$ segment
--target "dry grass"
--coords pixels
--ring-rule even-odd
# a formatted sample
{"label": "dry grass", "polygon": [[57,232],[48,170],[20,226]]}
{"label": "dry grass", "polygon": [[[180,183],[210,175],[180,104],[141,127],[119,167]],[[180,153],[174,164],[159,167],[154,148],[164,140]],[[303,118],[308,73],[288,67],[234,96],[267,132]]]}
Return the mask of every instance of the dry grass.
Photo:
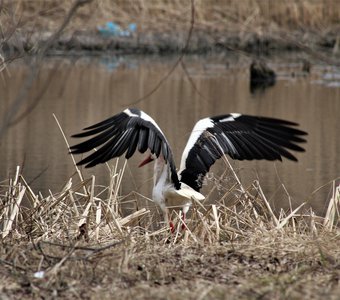
{"label": "dry grass", "polygon": [[[297,0],[279,1],[263,0],[251,1],[253,0],[204,1],[194,0],[196,14],[195,19],[195,28],[212,32],[223,31],[250,31],[261,32],[270,28],[274,30],[289,29],[309,29],[323,31],[335,26],[339,26],[340,13],[338,1],[328,0]],[[137,23],[140,32],[159,31],[164,32],[169,31],[188,30],[191,11],[191,1],[159,1],[155,0],[149,1],[142,0],[132,1],[119,0],[115,1],[105,0],[98,0],[86,5],[79,10],[69,29],[86,30],[94,30],[97,25],[101,25],[108,21],[114,21],[124,26],[132,22]],[[36,31],[55,30],[62,21],[72,5],[73,1],[64,1],[50,0],[46,1],[32,0],[3,1],[2,16],[11,16],[11,20],[14,20]]]}
{"label": "dry grass", "polygon": [[[211,51],[244,51],[248,52],[299,49],[331,64],[337,64],[325,56],[313,52],[318,49],[332,49],[335,56],[339,51],[340,11],[338,1],[328,0],[294,0],[282,1],[262,0],[248,0],[208,1],[200,0],[176,1],[136,0],[132,1],[118,0],[77,0],[71,1],[43,0],[5,0],[0,3],[0,23],[3,39],[1,43],[0,60],[2,54],[8,63],[24,54],[42,53],[41,48],[48,50],[53,55],[67,52],[78,53],[85,50],[94,53],[101,51],[112,51],[117,54],[121,53],[207,53]],[[137,30],[128,38],[100,32],[98,27],[105,27],[107,22],[115,22],[125,30],[130,23],[137,24]],[[1,63],[0,68],[4,68],[5,63]]]}
{"label": "dry grass", "polygon": [[[33,192],[20,174],[19,167],[14,177],[1,185],[1,210],[0,221],[1,227],[0,274],[1,278],[0,295],[31,298],[38,297],[90,298],[97,299],[109,298],[113,295],[126,298],[162,298],[176,299],[180,297],[223,298],[227,290],[231,298],[251,298],[255,296],[269,298],[300,297],[308,292],[316,296],[337,295],[340,287],[339,213],[340,187],[335,187],[326,217],[317,216],[311,211],[302,213],[302,206],[288,212],[281,211],[278,216],[274,214],[258,183],[254,181],[249,187],[244,187],[231,168],[230,174],[234,178],[226,183],[226,193],[212,204],[193,203],[192,214],[187,223],[187,230],[182,231],[180,217],[174,212],[177,223],[177,232],[171,235],[167,227],[160,226],[154,207],[142,208],[127,216],[121,214],[123,202],[118,192],[124,170],[118,170],[115,161],[108,173],[112,179],[109,187],[97,186],[94,177],[83,179],[79,169],[65,185],[61,192],[44,197]],[[129,201],[138,201],[137,195],[131,194]]]}

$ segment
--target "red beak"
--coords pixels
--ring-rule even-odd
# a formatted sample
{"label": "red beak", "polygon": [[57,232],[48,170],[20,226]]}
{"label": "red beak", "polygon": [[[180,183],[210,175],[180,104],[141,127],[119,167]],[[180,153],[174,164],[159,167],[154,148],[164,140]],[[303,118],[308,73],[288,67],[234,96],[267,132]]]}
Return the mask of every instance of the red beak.
{"label": "red beak", "polygon": [[140,163],[138,167],[141,167],[153,161],[154,160],[150,154],[147,158],[146,156],[146,159],[145,159]]}

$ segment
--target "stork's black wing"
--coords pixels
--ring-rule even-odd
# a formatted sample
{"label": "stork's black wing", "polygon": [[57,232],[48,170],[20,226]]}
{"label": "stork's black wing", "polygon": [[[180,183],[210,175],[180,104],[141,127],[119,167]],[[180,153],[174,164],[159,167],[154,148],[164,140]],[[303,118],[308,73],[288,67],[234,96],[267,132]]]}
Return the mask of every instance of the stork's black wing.
{"label": "stork's black wing", "polygon": [[125,156],[128,160],[135,152],[137,148],[138,152],[144,153],[148,149],[157,157],[162,154],[166,163],[169,163],[172,179],[176,187],[179,188],[179,183],[171,149],[167,140],[155,121],[144,112],[137,109],[127,109],[122,112],[115,115],[114,116],[92,126],[85,128],[85,132],[77,134],[72,137],[82,137],[95,136],[87,140],[71,147],[71,153],[76,154],[84,153],[93,149],[99,147],[96,151],[91,154],[77,163],[79,165],[86,164],[86,168],[92,167],[100,163],[104,163],[113,158],[121,156],[126,152]]}
{"label": "stork's black wing", "polygon": [[283,157],[297,162],[297,158],[288,151],[291,150],[301,152],[305,150],[297,144],[307,141],[300,136],[306,135],[306,132],[293,128],[299,124],[288,121],[279,119],[236,114],[230,114],[203,119],[197,122],[190,136],[182,156],[180,172],[180,181],[187,184],[197,191],[201,189],[204,177],[216,160],[227,154],[233,159],[242,160],[266,159],[267,160],[282,160]]}

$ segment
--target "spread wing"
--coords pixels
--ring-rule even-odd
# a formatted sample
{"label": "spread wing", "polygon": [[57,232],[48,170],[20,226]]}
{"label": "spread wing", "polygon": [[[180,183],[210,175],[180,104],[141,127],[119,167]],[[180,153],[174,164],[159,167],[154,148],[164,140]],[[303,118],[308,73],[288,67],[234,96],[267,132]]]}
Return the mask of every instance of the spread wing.
{"label": "spread wing", "polygon": [[225,154],[229,155],[232,159],[243,160],[282,160],[283,157],[297,162],[296,157],[289,150],[301,152],[306,151],[297,144],[307,141],[302,137],[308,133],[295,128],[298,124],[289,121],[273,118],[244,115],[233,113],[234,114],[224,115],[203,119],[197,122],[192,132],[182,155],[180,171],[180,181],[187,184],[197,191],[201,189],[204,177],[216,160],[220,158]]}
{"label": "spread wing", "polygon": [[76,154],[84,153],[99,147],[97,150],[77,163],[79,165],[85,165],[86,168],[92,167],[98,164],[106,162],[111,159],[125,154],[126,159],[130,158],[137,150],[142,153],[149,149],[157,158],[161,153],[166,163],[168,163],[170,167],[172,180],[178,188],[180,184],[178,180],[177,174],[172,152],[168,142],[162,131],[154,120],[144,112],[137,109],[130,108],[90,127],[85,128],[83,133],[73,135],[73,137],[85,137],[94,136],[83,142],[70,147],[71,153]]}

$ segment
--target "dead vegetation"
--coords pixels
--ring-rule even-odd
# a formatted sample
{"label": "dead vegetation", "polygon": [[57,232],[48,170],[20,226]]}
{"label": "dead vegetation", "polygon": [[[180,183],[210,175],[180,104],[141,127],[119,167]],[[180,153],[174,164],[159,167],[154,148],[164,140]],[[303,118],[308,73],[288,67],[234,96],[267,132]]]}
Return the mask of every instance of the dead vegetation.
{"label": "dead vegetation", "polygon": [[310,210],[304,212],[303,205],[287,212],[281,211],[279,215],[274,214],[257,180],[248,187],[244,187],[233,170],[228,171],[228,181],[225,185],[226,193],[212,204],[195,202],[185,231],[181,230],[181,218],[174,210],[174,216],[177,221],[177,231],[172,235],[168,228],[159,223],[159,214],[153,205],[139,209],[125,217],[121,213],[124,202],[138,201],[138,196],[133,193],[127,198],[118,194],[124,169],[118,170],[116,161],[107,169],[112,181],[108,187],[96,186],[95,176],[83,180],[81,171],[77,169],[74,176],[65,185],[61,192],[44,197],[34,193],[21,175],[19,167],[13,179],[1,183],[1,206],[0,295],[12,298],[30,298],[55,296],[59,298],[87,298],[100,299],[112,297],[172,299],[183,298],[204,298],[224,299],[226,291],[233,298],[241,299],[257,297],[268,299],[299,298],[309,293],[316,297],[337,295],[340,289],[339,211],[340,187],[334,186],[326,217],[317,216]]}
{"label": "dead vegetation", "polygon": [[[297,29],[310,28],[314,30],[326,30],[335,25],[339,25],[340,14],[338,1],[326,0],[289,0],[274,3],[270,0],[260,0],[256,1],[248,0],[239,1],[235,0],[221,1],[201,1],[194,1],[196,14],[195,27],[199,29],[210,29],[214,31],[225,30],[260,30],[264,28],[277,28],[282,27],[290,29]],[[150,1],[99,0],[91,2],[80,9],[74,19],[70,28],[81,30],[92,29],[108,21],[114,21],[123,26],[135,21],[140,26],[140,30],[172,31],[178,29],[187,30],[190,19],[191,1],[160,1],[156,0]],[[70,1],[59,1],[55,0],[39,1],[16,0],[14,1],[4,1],[5,13],[9,15],[14,13],[18,21],[38,30],[47,29],[53,31],[62,21],[74,2]]]}
{"label": "dead vegetation", "polygon": [[[194,7],[194,32],[187,52],[197,52],[204,53],[213,49],[242,50],[253,52],[260,47],[264,49],[276,49],[280,50],[323,47],[338,49],[339,43],[339,26],[340,13],[338,1],[326,0],[297,0],[281,1],[261,0],[253,1],[249,0],[207,1],[194,0],[190,1],[143,1],[106,0],[90,1],[58,1],[54,0],[42,1],[13,0],[0,3],[3,33],[6,38],[5,44],[10,48],[24,48],[27,52],[32,52],[55,32],[59,25],[64,21],[75,2],[85,2],[77,12],[63,34],[53,46],[58,50],[89,50],[94,51],[113,50],[117,51],[121,49],[130,53],[179,52],[185,43],[192,20],[191,15]],[[115,37],[111,38],[102,38],[98,33],[98,26],[105,26],[106,22],[114,22],[123,28],[127,28],[128,24],[133,23],[137,24],[137,30],[132,39]]]}

